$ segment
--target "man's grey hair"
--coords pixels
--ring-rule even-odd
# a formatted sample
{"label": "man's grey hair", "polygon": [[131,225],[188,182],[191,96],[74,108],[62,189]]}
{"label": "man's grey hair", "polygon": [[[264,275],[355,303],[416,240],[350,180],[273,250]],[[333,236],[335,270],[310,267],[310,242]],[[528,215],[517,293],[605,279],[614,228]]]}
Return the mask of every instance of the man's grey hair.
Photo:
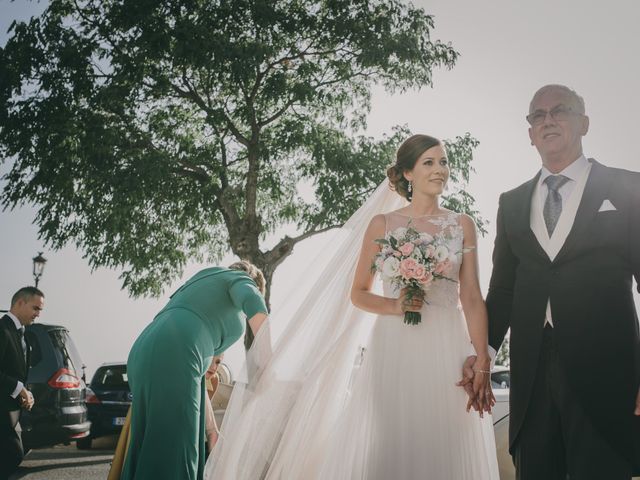
{"label": "man's grey hair", "polygon": [[558,84],[550,84],[542,87],[535,93],[530,103],[529,112],[533,112],[534,104],[538,97],[547,92],[551,90],[558,90],[563,92],[567,94],[572,99],[574,104],[573,107],[577,108],[577,112],[584,115],[586,111],[584,99],[574,90],[564,85]]}

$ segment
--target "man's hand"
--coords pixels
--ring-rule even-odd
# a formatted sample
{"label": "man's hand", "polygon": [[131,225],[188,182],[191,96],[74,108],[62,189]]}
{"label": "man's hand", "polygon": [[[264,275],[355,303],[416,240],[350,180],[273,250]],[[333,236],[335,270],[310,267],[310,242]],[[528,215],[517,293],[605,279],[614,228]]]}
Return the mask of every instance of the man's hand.
{"label": "man's hand", "polygon": [[462,378],[456,385],[463,387],[469,398],[466,408],[468,413],[472,407],[476,411],[480,411],[480,406],[478,402],[477,396],[473,388],[473,382],[474,376],[473,365],[475,364],[477,357],[476,355],[472,355],[467,357],[467,358],[463,364],[462,373]]}
{"label": "man's hand", "polygon": [[634,413],[636,416],[640,416],[640,388],[639,390],[636,399],[636,404]]}
{"label": "man's hand", "polygon": [[490,360],[480,361],[476,355],[470,355],[463,364],[462,378],[456,385],[463,387],[468,396],[467,411],[472,408],[476,411],[483,417],[484,412],[491,413],[491,409],[495,405],[496,401],[490,385],[490,376],[489,372],[490,364]]}
{"label": "man's hand", "polygon": [[19,402],[21,407],[25,409],[30,411],[35,403],[34,398],[31,392],[26,389],[26,387],[23,387],[19,394]]}
{"label": "man's hand", "polygon": [[473,382],[473,390],[478,402],[480,410],[479,411],[481,417],[483,417],[483,413],[486,412],[491,413],[491,409],[495,404],[495,398],[491,389],[490,376],[490,369],[491,361],[489,357],[484,358],[478,357],[472,367],[474,375]]}

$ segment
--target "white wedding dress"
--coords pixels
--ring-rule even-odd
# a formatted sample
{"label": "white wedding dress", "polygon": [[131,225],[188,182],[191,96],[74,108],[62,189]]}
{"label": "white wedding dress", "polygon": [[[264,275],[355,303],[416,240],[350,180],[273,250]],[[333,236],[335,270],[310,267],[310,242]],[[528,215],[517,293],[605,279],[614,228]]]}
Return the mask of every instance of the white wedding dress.
{"label": "white wedding dress", "polygon": [[[401,316],[377,316],[360,311],[350,303],[349,292],[363,235],[374,213],[394,211],[404,203],[383,184],[335,236],[331,255],[321,252],[317,261],[306,266],[307,275],[319,272],[311,283],[292,292],[288,303],[270,316],[269,323],[284,318],[290,323],[272,350],[262,328],[249,352],[246,383],[237,382],[222,425],[221,437],[206,465],[205,480],[495,480],[499,478],[491,416],[466,411],[466,393],[454,384],[460,379],[462,363],[472,349],[459,302],[458,283],[442,280],[434,281],[428,291],[420,325],[405,325]],[[451,251],[462,252],[463,237],[458,214],[412,219],[413,228],[433,235],[446,234]],[[409,218],[394,212],[385,214],[388,231],[408,224]],[[448,275],[457,280],[463,253],[458,254]],[[384,296],[399,296],[389,285],[382,285]]]}
{"label": "white wedding dress", "polygon": [[[331,439],[332,451],[326,458],[320,479],[359,479],[382,480],[396,479],[469,480],[499,479],[491,415],[480,418],[478,413],[465,411],[467,396],[463,389],[454,384],[461,378],[461,365],[472,351],[465,320],[460,308],[458,283],[438,279],[430,285],[421,313],[422,321],[417,325],[405,325],[400,316],[377,316],[360,368],[354,379],[351,405],[347,405],[343,418]],[[447,237],[449,250],[457,253],[448,277],[457,281],[462,256],[463,236],[458,214],[453,213],[436,216],[425,216],[412,219],[397,213],[386,214],[387,231],[410,225],[418,231]],[[399,293],[384,283],[384,296],[397,298]]]}

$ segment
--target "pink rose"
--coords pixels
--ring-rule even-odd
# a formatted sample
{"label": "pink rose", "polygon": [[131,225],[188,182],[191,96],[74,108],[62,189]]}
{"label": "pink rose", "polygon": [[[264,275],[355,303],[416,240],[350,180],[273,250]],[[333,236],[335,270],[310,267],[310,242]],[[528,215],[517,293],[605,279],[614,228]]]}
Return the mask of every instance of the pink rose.
{"label": "pink rose", "polygon": [[425,276],[427,272],[426,271],[425,267],[419,264],[418,264],[414,270],[413,271],[413,278],[418,279],[419,279]]}
{"label": "pink rose", "polygon": [[432,281],[433,277],[431,273],[427,272],[426,271],[425,275],[419,278],[417,278],[417,280],[420,284],[425,285],[429,284]]}
{"label": "pink rose", "polygon": [[405,256],[409,256],[413,251],[414,250],[414,246],[411,242],[407,242],[405,243],[399,247],[399,251]]}
{"label": "pink rose", "polygon": [[415,269],[418,265],[415,259],[411,258],[406,258],[400,262],[400,272],[403,277],[407,279],[409,278],[413,278],[413,273]]}

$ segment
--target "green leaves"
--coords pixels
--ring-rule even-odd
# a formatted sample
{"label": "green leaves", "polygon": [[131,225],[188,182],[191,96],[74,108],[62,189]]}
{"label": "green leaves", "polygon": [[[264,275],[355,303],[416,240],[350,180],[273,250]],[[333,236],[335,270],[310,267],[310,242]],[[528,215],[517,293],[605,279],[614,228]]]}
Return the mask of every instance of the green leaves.
{"label": "green leaves", "polygon": [[486,221],[479,215],[479,211],[474,207],[475,200],[466,190],[471,174],[475,171],[472,166],[473,153],[473,149],[479,145],[479,141],[474,138],[467,132],[463,137],[459,136],[452,140],[445,141],[450,168],[450,181],[452,185],[447,194],[442,196],[442,202],[445,207],[452,210],[470,215],[474,220],[479,231],[483,235],[487,233],[486,225]]}
{"label": "green leaves", "polygon": [[[0,54],[0,155],[10,166],[2,196],[2,206],[12,208],[23,203],[37,204],[39,233],[54,249],[74,242],[84,253],[91,266],[122,268],[123,285],[134,295],[159,294],[171,280],[178,277],[189,258],[216,261],[229,249],[263,268],[268,279],[297,241],[321,230],[344,223],[382,179],[396,149],[409,132],[399,128],[379,140],[364,136],[371,88],[378,84],[393,92],[431,85],[433,67],[453,67],[458,54],[449,46],[430,38],[434,20],[421,9],[397,0],[216,0],[174,0],[161,2],[146,0],[55,0],[41,17],[13,25],[12,36]],[[291,222],[302,232],[295,240],[284,236],[271,250],[263,246],[268,236]],[[460,181],[465,182],[473,142],[460,139]],[[471,210],[472,198],[456,193],[449,200]],[[312,186],[315,198],[311,200],[297,193],[300,185]]]}

